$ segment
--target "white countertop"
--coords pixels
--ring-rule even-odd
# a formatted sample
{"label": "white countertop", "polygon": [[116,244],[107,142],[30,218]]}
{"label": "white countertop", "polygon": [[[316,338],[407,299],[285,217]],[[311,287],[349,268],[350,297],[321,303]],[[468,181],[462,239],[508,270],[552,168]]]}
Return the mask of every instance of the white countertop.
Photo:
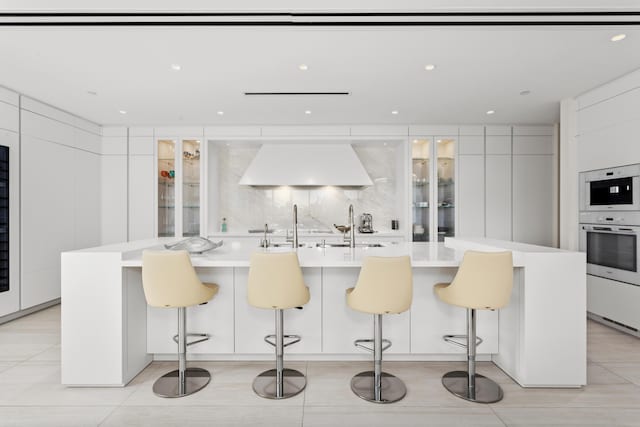
{"label": "white countertop", "polygon": [[[524,258],[527,254],[562,253],[570,254],[571,252],[546,247],[496,240],[477,238],[447,238],[445,243],[385,243],[384,247],[369,247],[359,246],[354,249],[342,247],[317,248],[310,245],[298,249],[297,253],[302,267],[360,267],[365,256],[396,256],[409,255],[413,267],[457,267],[464,251],[469,249],[489,251],[510,250],[514,252],[514,266],[524,266]],[[244,239],[231,239],[225,239],[222,247],[201,255],[192,255],[192,262],[195,267],[248,267],[251,253],[259,251],[275,253],[293,251],[288,247],[259,248],[255,242]],[[73,251],[73,253],[109,253],[118,254],[124,267],[140,267],[142,263],[141,257],[143,249],[163,249],[165,244],[181,240],[176,238],[160,238],[109,245]]]}
{"label": "white countertop", "polygon": [[[364,247],[349,248],[339,247],[320,248],[312,247],[300,247],[297,252],[301,267],[360,267],[365,256],[395,256],[410,255],[413,267],[457,267],[459,263],[457,255],[455,250],[445,247],[443,243],[400,243],[378,248]],[[200,255],[192,255],[192,264],[196,267],[248,267],[250,255],[254,252],[280,253],[294,250],[288,247],[260,249],[256,244],[241,241],[225,240],[223,246],[207,253]],[[141,259],[142,249],[162,249],[164,243],[176,239],[159,239],[155,241],[146,241],[154,244],[138,245],[130,250],[124,250],[122,254],[122,265],[128,267],[141,267]]]}

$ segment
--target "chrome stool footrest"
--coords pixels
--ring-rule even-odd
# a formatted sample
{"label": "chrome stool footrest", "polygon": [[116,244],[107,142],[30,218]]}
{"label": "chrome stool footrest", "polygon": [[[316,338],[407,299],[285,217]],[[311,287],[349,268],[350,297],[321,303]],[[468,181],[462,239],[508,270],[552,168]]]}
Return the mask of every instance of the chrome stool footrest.
{"label": "chrome stool footrest", "polygon": [[[374,348],[365,346],[366,345],[362,345],[362,343],[370,343],[374,344],[376,340],[372,339],[358,339],[354,341],[354,346],[358,347],[373,353],[375,350]],[[386,350],[392,346],[392,342],[390,340],[386,339],[382,339],[382,345],[383,343],[382,351]]]}
{"label": "chrome stool footrest", "polygon": [[[205,333],[187,333],[186,336],[189,337],[199,337],[201,338],[191,342],[187,342],[186,345],[187,347],[192,345],[195,344],[206,341],[210,339],[210,335]],[[179,343],[178,335],[177,334],[173,336],[173,341],[177,343]]]}
{"label": "chrome stool footrest", "polygon": [[[301,341],[301,336],[299,335],[283,335],[284,340],[285,339],[291,339],[292,341],[283,344],[283,347],[287,347],[300,341]],[[276,335],[274,334],[270,334],[272,335],[266,335],[263,340],[272,346],[275,347],[277,346],[276,339]],[[275,341],[270,341],[271,339]]]}
{"label": "chrome stool footrest", "polygon": [[[467,348],[467,343],[466,345],[467,338],[467,334],[462,334],[464,335],[443,335],[443,339],[444,341],[455,345],[463,348]],[[476,346],[480,345],[483,341],[483,339],[479,337],[476,337]],[[464,342],[456,341],[459,340],[458,339],[466,341]]]}

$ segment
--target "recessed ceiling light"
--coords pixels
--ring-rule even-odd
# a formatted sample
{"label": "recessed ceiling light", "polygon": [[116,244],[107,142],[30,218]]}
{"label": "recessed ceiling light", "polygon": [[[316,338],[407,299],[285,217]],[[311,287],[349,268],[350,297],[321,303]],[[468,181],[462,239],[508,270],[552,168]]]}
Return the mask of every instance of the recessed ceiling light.
{"label": "recessed ceiling light", "polygon": [[620,34],[615,35],[609,39],[613,42],[617,42],[625,39],[626,38],[626,34],[622,33]]}
{"label": "recessed ceiling light", "polygon": [[433,71],[436,67],[436,65],[432,64],[428,64],[425,66],[425,70],[428,71]]}
{"label": "recessed ceiling light", "polygon": [[221,116],[224,115],[224,111],[218,111],[217,114]]}
{"label": "recessed ceiling light", "polygon": [[125,110],[119,110],[119,113],[125,115],[123,114],[127,114],[127,111]]}
{"label": "recessed ceiling light", "polygon": [[90,95],[96,96],[97,94],[97,92],[95,91],[88,91],[86,92]]}
{"label": "recessed ceiling light", "polygon": [[391,114],[394,115],[398,115],[399,113],[399,111],[398,110],[395,110],[391,111]]}
{"label": "recessed ceiling light", "polygon": [[522,96],[524,96],[528,95],[532,92],[529,90],[523,90],[518,93]]}
{"label": "recessed ceiling light", "polygon": [[171,64],[171,69],[174,71],[179,71],[181,70],[181,66],[178,64]]}
{"label": "recessed ceiling light", "polygon": [[382,144],[385,146],[389,145],[385,142]]}
{"label": "recessed ceiling light", "polygon": [[414,139],[413,142],[415,144],[417,144],[419,141],[420,140]]}
{"label": "recessed ceiling light", "polygon": [[306,115],[310,115],[312,113],[311,110],[305,110],[305,113]]}
{"label": "recessed ceiling light", "polygon": [[305,64],[301,64],[298,66],[299,70],[304,71],[308,70],[308,66]]}
{"label": "recessed ceiling light", "polygon": [[485,113],[488,115],[491,115],[495,113],[495,111],[493,110],[489,110]]}

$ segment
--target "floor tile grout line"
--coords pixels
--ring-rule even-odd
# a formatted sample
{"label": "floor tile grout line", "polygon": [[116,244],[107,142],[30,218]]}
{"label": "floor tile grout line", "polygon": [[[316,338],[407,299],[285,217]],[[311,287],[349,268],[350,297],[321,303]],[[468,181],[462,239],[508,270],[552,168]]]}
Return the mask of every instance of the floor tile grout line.
{"label": "floor tile grout line", "polygon": [[98,422],[96,426],[98,427],[102,425],[115,413],[117,409],[118,409],[123,405],[117,405],[119,406],[115,406],[103,419]]}
{"label": "floor tile grout line", "polygon": [[491,411],[505,427],[508,427],[508,425],[500,416],[495,410],[494,406],[490,404],[488,405]]}

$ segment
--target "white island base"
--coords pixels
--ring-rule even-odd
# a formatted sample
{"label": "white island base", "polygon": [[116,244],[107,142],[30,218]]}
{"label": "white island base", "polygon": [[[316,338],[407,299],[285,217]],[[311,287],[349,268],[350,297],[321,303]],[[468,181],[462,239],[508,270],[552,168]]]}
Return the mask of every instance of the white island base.
{"label": "white island base", "polygon": [[[354,339],[371,337],[373,333],[372,316],[353,311],[346,305],[345,290],[355,284],[363,257],[370,255],[386,256],[411,255],[414,276],[414,295],[411,310],[402,314],[384,316],[383,333],[394,344],[384,355],[385,360],[427,361],[466,360],[465,350],[444,342],[442,335],[466,333],[466,310],[439,302],[433,291],[434,283],[451,281],[464,251],[470,249],[490,251],[512,250],[514,258],[514,287],[510,304],[501,311],[478,311],[478,335],[485,340],[478,348],[478,360],[491,360],[523,387],[578,387],[586,384],[586,269],[584,254],[510,242],[475,239],[451,238],[443,244],[408,243],[379,248],[300,248],[298,254],[311,298],[304,310],[285,310],[285,333],[302,335],[302,341],[286,349],[285,358],[289,360],[370,360],[370,354],[353,347]],[[159,247],[176,239],[156,239],[62,253],[62,383],[71,386],[124,386],[153,360],[176,360],[177,348],[171,337],[177,332],[177,310],[147,307],[141,283],[141,250]],[[209,304],[188,308],[187,331],[209,333],[212,339],[189,348],[189,360],[270,360],[274,358],[273,348],[264,342],[263,337],[274,332],[274,311],[254,308],[246,303],[246,287],[250,253],[261,249],[246,243],[226,241],[224,246],[208,254],[191,257],[202,281],[218,283],[220,291]]]}

